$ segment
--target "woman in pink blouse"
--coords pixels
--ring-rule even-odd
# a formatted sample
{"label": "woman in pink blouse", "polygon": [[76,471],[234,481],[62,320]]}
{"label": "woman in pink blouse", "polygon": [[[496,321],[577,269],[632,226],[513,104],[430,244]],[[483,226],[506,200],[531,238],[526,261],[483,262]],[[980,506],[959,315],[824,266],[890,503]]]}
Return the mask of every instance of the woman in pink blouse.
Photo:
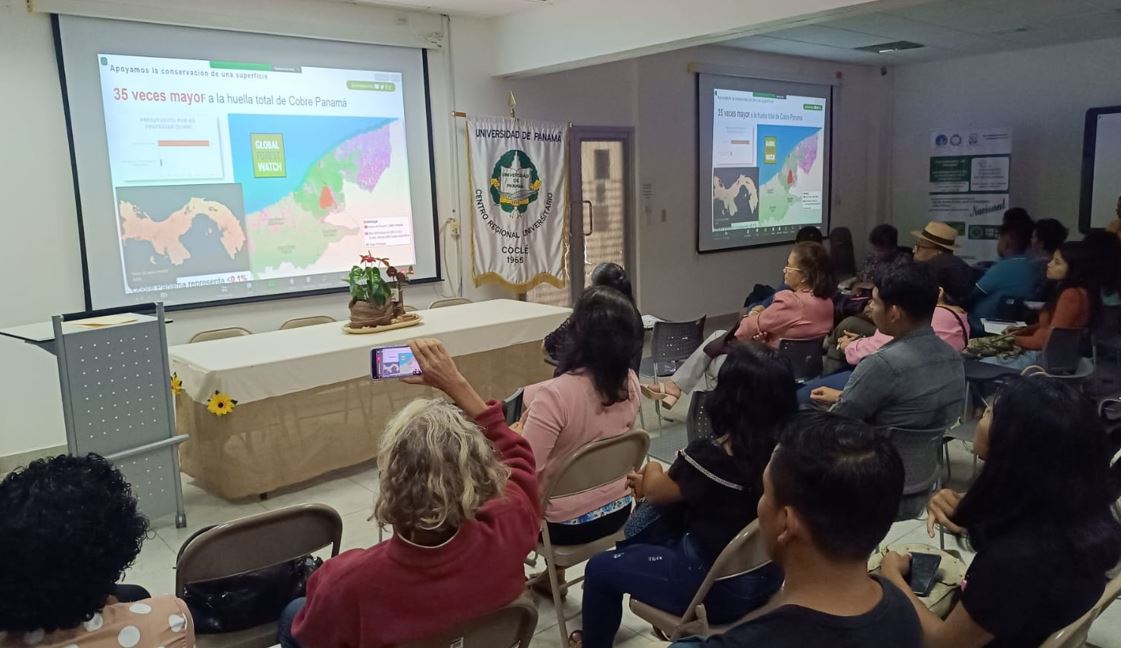
{"label": "woman in pink blouse", "polygon": [[734,332],[717,331],[680,366],[669,381],[642,386],[642,393],[649,398],[660,400],[665,407],[672,407],[683,393],[691,392],[704,377],[710,385],[714,381],[724,358],[725,347],[732,339],[761,341],[777,349],[782,339],[806,339],[824,337],[832,331],[834,316],[832,297],[835,291],[835,282],[828,253],[822,245],[812,242],[803,242],[795,245],[788,257],[783,273],[784,283],[791,289],[777,292],[773,303],[768,307],[756,306],[740,322]]}
{"label": "woman in pink blouse", "polygon": [[[562,463],[575,452],[593,442],[622,435],[632,427],[640,406],[638,378],[631,368],[632,359],[641,349],[641,318],[633,303],[619,291],[602,285],[586,290],[575,306],[571,318],[567,344],[562,348],[557,377],[525,388],[522,432],[533,450],[539,484],[544,489]],[[624,478],[601,487],[547,502],[544,513],[553,545],[583,544],[614,533],[623,527],[631,511],[633,498]],[[534,587],[543,588],[548,585],[548,579],[535,579]]]}

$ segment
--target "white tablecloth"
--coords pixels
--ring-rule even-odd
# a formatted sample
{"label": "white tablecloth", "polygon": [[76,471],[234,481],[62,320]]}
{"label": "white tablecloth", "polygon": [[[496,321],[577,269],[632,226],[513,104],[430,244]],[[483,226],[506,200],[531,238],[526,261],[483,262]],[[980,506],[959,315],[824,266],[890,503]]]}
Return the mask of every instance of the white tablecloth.
{"label": "white tablecloth", "polygon": [[170,347],[169,353],[172,370],[182,379],[185,392],[192,400],[203,404],[216,391],[224,392],[240,403],[247,403],[370,375],[370,348],[398,344],[420,337],[439,338],[452,356],[474,354],[541,339],[566,319],[570,313],[569,309],[512,300],[500,299],[418,312],[424,321],[418,326],[365,335],[346,334],[342,329],[343,323],[333,323]]}

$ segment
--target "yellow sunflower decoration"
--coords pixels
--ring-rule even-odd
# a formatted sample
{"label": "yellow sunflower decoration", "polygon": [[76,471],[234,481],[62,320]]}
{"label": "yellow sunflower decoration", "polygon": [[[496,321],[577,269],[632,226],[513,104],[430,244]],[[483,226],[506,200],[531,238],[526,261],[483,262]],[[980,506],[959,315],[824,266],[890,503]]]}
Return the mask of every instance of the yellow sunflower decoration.
{"label": "yellow sunflower decoration", "polygon": [[173,394],[177,395],[183,393],[183,383],[182,378],[178,377],[177,373],[173,373],[170,379],[170,388]]}
{"label": "yellow sunflower decoration", "polygon": [[207,410],[211,413],[217,416],[223,416],[232,412],[237,405],[237,401],[232,399],[229,395],[217,390],[208,400],[207,405]]}

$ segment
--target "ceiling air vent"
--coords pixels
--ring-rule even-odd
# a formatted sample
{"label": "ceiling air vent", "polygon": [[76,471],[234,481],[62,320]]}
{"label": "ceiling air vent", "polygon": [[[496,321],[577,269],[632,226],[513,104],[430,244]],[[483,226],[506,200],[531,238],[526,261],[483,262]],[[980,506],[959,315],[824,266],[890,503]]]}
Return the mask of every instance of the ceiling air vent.
{"label": "ceiling air vent", "polygon": [[879,44],[854,48],[856,50],[874,53],[883,54],[905,50],[915,49],[925,47],[922,44],[909,41],[896,41]]}

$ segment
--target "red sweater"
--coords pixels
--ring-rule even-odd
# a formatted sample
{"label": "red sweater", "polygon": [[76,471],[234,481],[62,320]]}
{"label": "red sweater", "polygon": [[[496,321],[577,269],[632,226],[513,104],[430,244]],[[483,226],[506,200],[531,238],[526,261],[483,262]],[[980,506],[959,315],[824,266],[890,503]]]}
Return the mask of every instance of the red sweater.
{"label": "red sweater", "polygon": [[512,473],[503,497],[489,501],[442,546],[421,548],[396,536],[371,548],[350,550],[326,562],[308,581],[306,605],[293,621],[293,634],[304,648],[381,648],[430,637],[497,609],[519,596],[524,590],[523,558],[535,547],[542,515],[532,452],[528,443],[508,428],[499,403],[492,401],[477,420]]}
{"label": "red sweater", "polygon": [[1038,324],[1029,327],[1017,333],[1014,340],[1022,349],[1043,350],[1054,328],[1086,328],[1091,315],[1091,304],[1089,294],[1084,288],[1069,288],[1062,291],[1052,309],[1045,309],[1040,313]]}

